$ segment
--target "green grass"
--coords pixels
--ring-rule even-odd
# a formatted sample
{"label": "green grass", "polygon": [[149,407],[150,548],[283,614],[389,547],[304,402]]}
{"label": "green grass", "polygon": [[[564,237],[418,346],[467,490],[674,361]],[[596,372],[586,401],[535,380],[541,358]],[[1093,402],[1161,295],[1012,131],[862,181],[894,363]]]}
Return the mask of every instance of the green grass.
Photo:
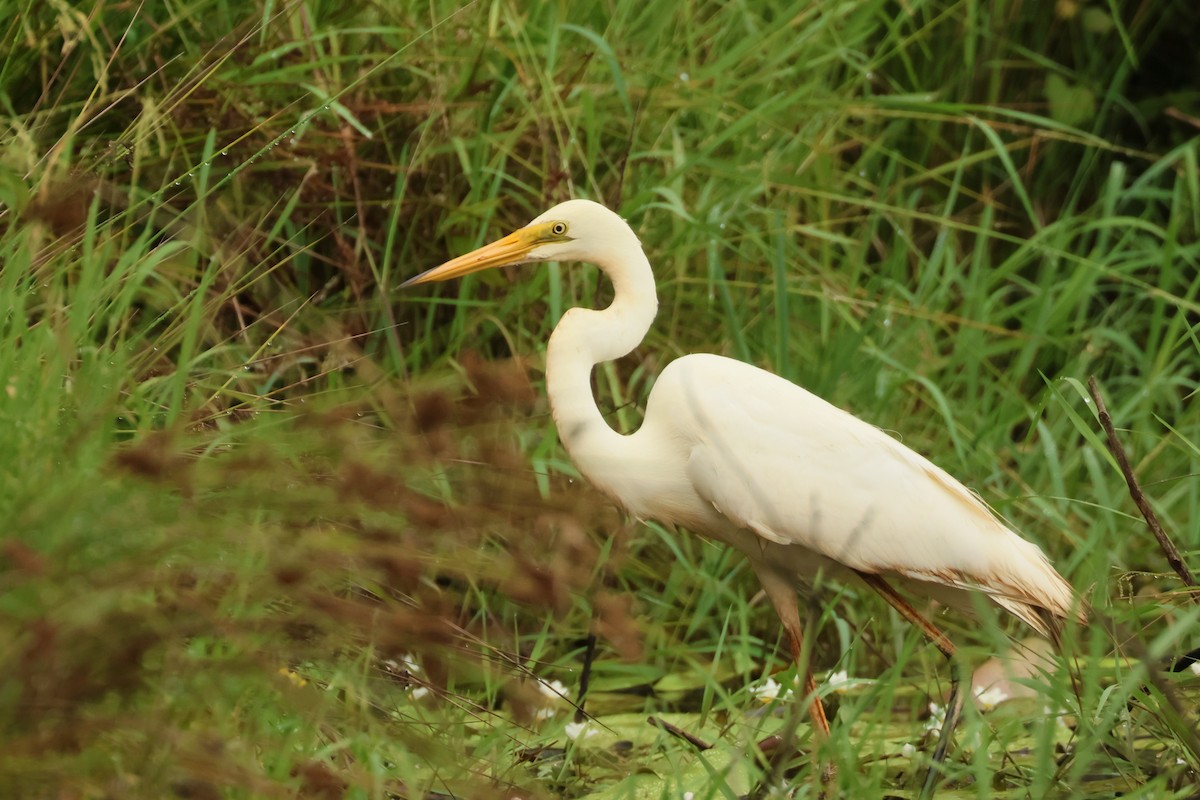
{"label": "green grass", "polygon": [[[576,195],[605,201],[632,221],[656,266],[662,311],[646,342],[627,359],[597,369],[597,395],[618,428],[632,430],[657,371],[683,352],[718,351],[774,370],[896,435],[962,479],[1039,545],[1098,611],[1097,624],[1067,632],[1067,659],[1036,681],[1037,698],[966,717],[956,740],[946,797],[1189,797],[1198,768],[1191,673],[1150,680],[1171,657],[1197,645],[1195,611],[1130,501],[1084,388],[1096,376],[1142,483],[1165,527],[1194,566],[1200,549],[1200,218],[1194,25],[1183,0],[1131,15],[1113,3],[852,2],[515,4],[265,2],[47,3],[19,0],[0,29],[0,510],[0,793],[14,797],[665,797],[742,796],[765,774],[749,745],[794,720],[790,704],[764,705],[748,691],[786,661],[776,620],[741,559],[687,534],[628,522],[581,482],[557,442],[542,391],[541,355],[550,329],[569,306],[603,304],[611,292],[591,266],[565,265],[476,276],[429,291],[396,292],[403,279],[524,223],[552,202]],[[926,708],[944,692],[949,670],[909,627],[861,587],[822,586],[807,606],[816,667],[875,680],[837,697],[834,737],[825,746],[846,796],[909,796],[922,770]],[[994,615],[940,618],[974,666],[1026,633]],[[545,697],[536,680],[560,681],[574,699],[591,631],[599,635],[586,705],[596,736],[569,740],[570,704]],[[644,721],[663,716],[716,745],[702,754]],[[815,796],[811,759],[798,758],[787,780],[798,796]]]}

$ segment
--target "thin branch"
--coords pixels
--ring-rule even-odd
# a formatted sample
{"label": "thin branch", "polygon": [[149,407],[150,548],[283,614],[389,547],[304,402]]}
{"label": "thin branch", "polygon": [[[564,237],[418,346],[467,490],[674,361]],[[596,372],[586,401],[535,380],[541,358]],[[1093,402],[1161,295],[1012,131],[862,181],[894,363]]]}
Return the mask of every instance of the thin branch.
{"label": "thin branch", "polygon": [[591,671],[595,656],[597,645],[597,635],[593,632],[588,634],[583,664],[580,676],[574,720],[575,724],[582,723],[587,717],[584,707],[590,684]]}
{"label": "thin branch", "polygon": [[[1169,563],[1186,586],[1195,588],[1196,581],[1184,561],[1179,551],[1167,535],[1142,490],[1132,469],[1125,451],[1117,437],[1116,431],[1095,377],[1091,376],[1088,381],[1089,392],[1096,406],[1099,419],[1107,435],[1108,446],[1119,466],[1125,479],[1130,495],[1159,544]],[[1200,603],[1200,597],[1194,592],[1188,592],[1193,602]]]}
{"label": "thin branch", "polygon": [[648,723],[665,731],[670,734],[686,741],[700,751],[704,751],[712,748],[712,745],[707,742],[675,725],[654,716],[647,717]]}
{"label": "thin branch", "polygon": [[1165,698],[1166,704],[1158,706],[1157,710],[1163,720],[1180,741],[1195,757],[1200,758],[1200,736],[1196,732],[1196,721],[1191,715],[1189,706],[1181,698],[1170,681],[1165,679],[1161,669],[1157,666],[1140,638],[1114,618],[1105,618],[1098,610],[1095,615],[1108,627],[1110,635],[1121,649],[1128,648],[1145,669],[1147,680]]}

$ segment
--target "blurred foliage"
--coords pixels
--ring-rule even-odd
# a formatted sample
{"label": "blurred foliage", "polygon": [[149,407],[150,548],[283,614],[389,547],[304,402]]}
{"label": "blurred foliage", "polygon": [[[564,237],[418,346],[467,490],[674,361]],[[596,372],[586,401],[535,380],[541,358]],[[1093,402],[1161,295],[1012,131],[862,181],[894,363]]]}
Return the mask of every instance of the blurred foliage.
{"label": "blurred foliage", "polygon": [[[555,266],[471,278],[428,295],[393,291],[404,278],[516,226],[570,195],[602,199],[631,219],[658,270],[662,313],[645,346],[595,376],[600,405],[626,431],[661,365],[679,353],[714,349],[770,368],[891,431],[962,478],[1050,553],[1063,574],[1147,648],[1096,625],[1068,638],[1075,658],[1038,684],[1045,700],[1023,717],[970,715],[951,772],[960,785],[1030,796],[1161,796],[1184,791],[1200,764],[1187,717],[1146,671],[1194,643],[1195,618],[1129,504],[1082,387],[1097,374],[1148,493],[1188,558],[1199,550],[1200,178],[1197,153],[1200,12],[1187,0],[983,4],[942,0],[727,3],[431,3],[19,0],[0,13],[0,309],[0,585],[0,792],[12,797],[536,796],[683,792],[696,779],[745,788],[764,771],[746,745],[786,719],[759,712],[746,687],[776,665],[777,626],[740,559],[688,536],[629,524],[579,480],[557,444],[541,390],[540,355],[550,328],[569,305],[604,303],[609,291],[592,268]],[[911,632],[856,587],[822,588],[810,607],[817,665],[882,679],[842,698],[831,754],[849,796],[907,791],[918,768],[896,743],[917,736],[944,669]],[[543,688],[557,678],[576,699],[589,633],[598,634],[588,706],[593,713],[678,710],[680,723],[722,740],[711,764],[656,728],[583,742],[565,735],[572,704]],[[947,619],[955,638],[980,657],[1007,646],[1003,627]]]}

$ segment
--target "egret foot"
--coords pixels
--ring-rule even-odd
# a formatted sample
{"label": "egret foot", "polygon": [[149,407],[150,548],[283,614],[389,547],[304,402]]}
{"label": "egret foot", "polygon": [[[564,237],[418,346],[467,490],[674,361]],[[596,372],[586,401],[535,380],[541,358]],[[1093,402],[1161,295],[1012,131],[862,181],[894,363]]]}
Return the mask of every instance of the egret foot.
{"label": "egret foot", "polygon": [[838,796],[837,785],[837,766],[831,759],[820,766],[820,791],[818,797],[823,799]]}
{"label": "egret foot", "polygon": [[[752,792],[746,796],[751,800],[759,800],[767,795],[772,786],[777,786],[788,771],[787,764],[798,752],[794,746],[791,735],[784,736],[773,734],[759,741],[756,746],[765,759],[768,768],[766,773]],[[822,761],[818,749],[811,752],[818,782],[818,797],[825,798],[836,796],[837,764],[831,760]]]}

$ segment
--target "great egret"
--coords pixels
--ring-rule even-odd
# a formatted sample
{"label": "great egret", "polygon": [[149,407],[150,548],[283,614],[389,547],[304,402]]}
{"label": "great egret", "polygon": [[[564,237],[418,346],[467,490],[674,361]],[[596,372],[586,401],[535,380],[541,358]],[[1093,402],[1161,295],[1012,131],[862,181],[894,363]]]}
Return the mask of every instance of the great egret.
{"label": "great egret", "polygon": [[[625,356],[642,341],[658,311],[653,271],[635,233],[621,217],[591,200],[571,200],[556,206],[512,234],[406,281],[405,286],[450,279],[488,268],[542,261],[582,261],[596,264],[614,284],[615,298],[605,310],[570,308],[553,331],[546,351],[546,384],[553,416],[561,441],[584,477],[635,517],[684,527],[736,548],[746,556],[779,615],[798,666],[803,642],[795,590],[798,582],[823,574],[853,580],[856,574],[919,628],[950,658],[955,646],[897,593],[889,581],[957,608],[970,609],[969,591],[980,592],[1043,635],[1055,635],[1065,617],[1084,618],[1073,591],[1038,548],[1011,530],[955,478],[890,436],[779,376],[736,360],[711,354],[691,354],[667,364],[652,389],[641,428],[621,435],[607,424],[592,395],[590,373],[596,364]],[[804,682],[815,729],[826,737],[830,728],[810,670]],[[934,760],[942,760],[955,719],[948,718]],[[960,709],[956,673],[950,708]]]}

